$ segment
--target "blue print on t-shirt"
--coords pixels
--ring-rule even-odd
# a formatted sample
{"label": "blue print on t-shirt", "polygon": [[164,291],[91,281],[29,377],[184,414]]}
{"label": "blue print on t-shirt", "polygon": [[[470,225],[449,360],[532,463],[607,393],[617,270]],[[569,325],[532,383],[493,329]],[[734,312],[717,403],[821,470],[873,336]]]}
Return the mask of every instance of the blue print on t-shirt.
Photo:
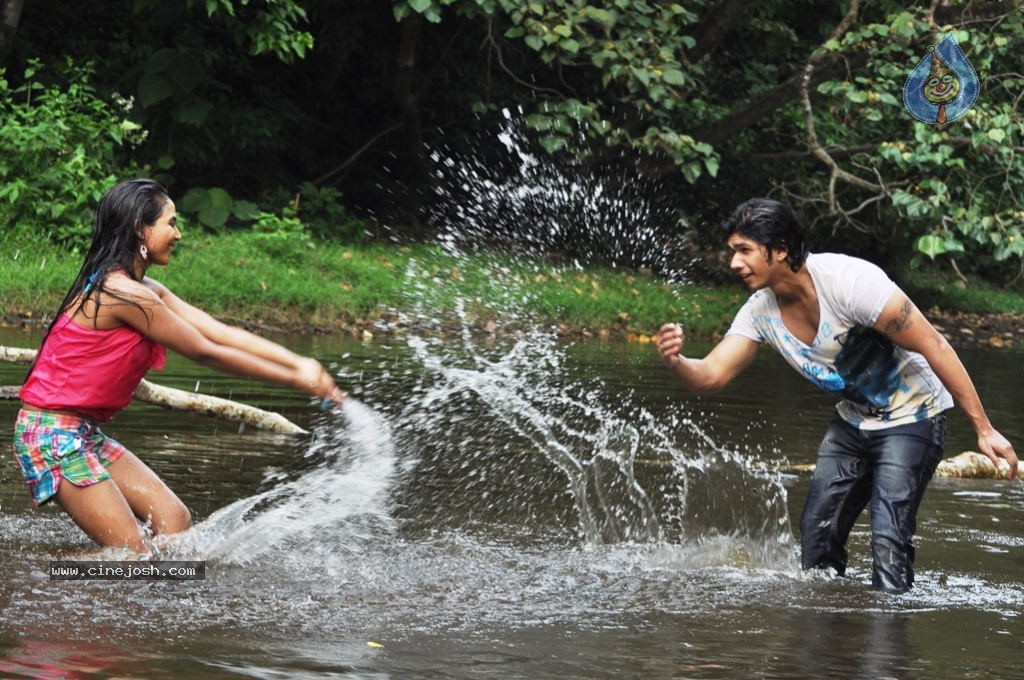
{"label": "blue print on t-shirt", "polygon": [[802,367],[804,374],[813,382],[820,387],[830,392],[837,393],[843,393],[846,387],[846,382],[842,376],[820,365],[810,364],[804,364]]}
{"label": "blue print on t-shirt", "polygon": [[875,330],[856,325],[844,335],[836,338],[842,346],[835,360],[836,370],[845,383],[842,393],[845,398],[855,403],[876,408],[884,408],[889,404],[892,396],[900,386],[899,366],[894,354],[895,347],[891,340]]}

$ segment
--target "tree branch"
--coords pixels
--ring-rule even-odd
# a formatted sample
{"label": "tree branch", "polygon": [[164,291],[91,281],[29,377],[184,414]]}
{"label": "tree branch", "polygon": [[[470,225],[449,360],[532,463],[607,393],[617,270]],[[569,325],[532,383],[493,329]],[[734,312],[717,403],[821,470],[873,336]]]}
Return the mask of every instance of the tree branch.
{"label": "tree branch", "polygon": [[[815,154],[808,150],[798,151],[772,152],[747,154],[746,157],[752,160],[771,163],[782,162],[798,162],[814,160],[816,158]],[[879,143],[872,143],[846,147],[829,146],[824,150],[834,159],[848,158],[863,153],[872,153],[878,149]]]}
{"label": "tree branch", "polygon": [[507,66],[500,46],[493,34],[493,21],[488,21],[488,27],[486,41],[497,58],[499,66],[514,82],[532,91],[549,93],[561,97],[565,95],[563,93],[552,88],[536,86],[522,79]]}
{"label": "tree branch", "polygon": [[753,0],[723,0],[712,7],[702,19],[697,27],[697,44],[687,52],[687,57],[691,62],[695,62],[716,50],[734,24],[740,20],[748,8],[754,4]]}
{"label": "tree branch", "polygon": [[[802,72],[794,75],[771,90],[763,93],[714,122],[703,125],[691,133],[694,138],[715,145],[724,142],[800,96],[806,74]],[[985,0],[957,6],[942,5],[935,7],[933,14],[935,22],[942,25],[962,26],[967,24],[997,21],[1024,7],[1024,0]],[[813,87],[844,72],[853,71],[867,64],[869,57],[867,51],[840,55],[838,60],[828,64],[813,58],[812,73],[806,87]]]}
{"label": "tree branch", "polygon": [[313,181],[313,185],[320,185],[344,170],[353,163],[366,151],[381,138],[401,128],[402,124],[398,123],[383,130],[372,137],[366,142],[346,160],[338,166]]}
{"label": "tree branch", "polygon": [[[198,413],[248,425],[261,430],[287,434],[301,434],[307,432],[280,414],[230,400],[158,385],[143,380],[135,391],[134,397],[139,400],[168,408]],[[36,355],[36,351],[30,349],[0,346],[0,361],[16,363],[31,363]],[[5,387],[0,390],[0,398],[17,398],[18,387]]]}
{"label": "tree branch", "polygon": [[[758,122],[768,115],[799,97],[805,73],[800,72],[794,75],[771,90],[757,96],[741,108],[732,111],[720,119],[696,129],[692,134],[693,138],[715,145],[727,140]],[[808,84],[812,86],[865,65],[868,60],[868,52],[858,52],[843,56],[839,59],[814,71]]]}
{"label": "tree branch", "polygon": [[[754,161],[772,163],[804,162],[816,159],[816,155],[810,150],[798,151],[772,152],[747,154],[743,157]],[[834,159],[845,159],[864,153],[872,153],[878,149],[880,143],[871,143],[847,147],[829,146],[823,150]],[[951,137],[943,142],[957,149],[971,147],[973,143],[972,139],[967,137]],[[992,145],[986,144],[976,147],[977,151],[990,155],[995,155],[999,153],[999,149]],[[1024,147],[1014,146],[1013,150],[1019,153],[1024,153]],[[909,146],[916,144],[916,140],[905,140],[903,143]]]}
{"label": "tree branch", "polygon": [[[842,212],[835,197],[835,187],[838,180],[869,190],[885,194],[887,191],[884,185],[863,179],[841,168],[836,161],[820,144],[817,138],[809,92],[810,81],[817,61],[813,55],[808,61],[801,80],[800,97],[803,106],[808,150],[831,170],[829,186],[829,199],[830,211],[834,214]],[[828,40],[838,40],[849,28],[853,23],[859,10],[859,0],[852,0],[847,14],[839,23]]]}
{"label": "tree branch", "polygon": [[1024,4],[1021,0],[979,0],[962,5],[940,5],[934,8],[933,16],[936,23],[942,25],[962,26],[974,23],[985,23],[994,21],[1004,18],[1021,9]]}

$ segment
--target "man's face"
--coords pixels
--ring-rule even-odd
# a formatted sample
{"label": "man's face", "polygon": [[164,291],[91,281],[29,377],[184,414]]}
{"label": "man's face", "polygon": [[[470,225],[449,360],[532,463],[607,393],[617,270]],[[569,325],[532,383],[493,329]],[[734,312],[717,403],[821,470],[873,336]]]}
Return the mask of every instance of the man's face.
{"label": "man's face", "polygon": [[751,291],[755,291],[770,286],[775,281],[780,268],[788,270],[788,266],[785,261],[786,251],[775,251],[774,256],[769,259],[769,251],[765,245],[734,232],[727,241],[727,245],[733,253],[730,264],[731,270],[739,276]]}

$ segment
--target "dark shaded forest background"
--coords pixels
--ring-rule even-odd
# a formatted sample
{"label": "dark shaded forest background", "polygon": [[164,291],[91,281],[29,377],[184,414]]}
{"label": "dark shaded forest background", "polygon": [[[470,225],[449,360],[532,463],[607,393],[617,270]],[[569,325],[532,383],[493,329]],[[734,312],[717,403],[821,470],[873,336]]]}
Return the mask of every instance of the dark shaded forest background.
{"label": "dark shaded forest background", "polygon": [[[656,234],[656,247],[688,255],[715,249],[714,227],[740,200],[766,194],[791,203],[810,228],[816,249],[845,249],[897,267],[911,265],[982,275],[1001,285],[1018,284],[1024,255],[1024,115],[1024,14],[1020,2],[744,0],[653,1],[331,0],[0,0],[0,115],[0,229],[7,244],[44,234],[56,243],[82,243],[96,198],[116,180],[143,173],[165,182],[189,223],[205,230],[256,229],[305,238],[343,240],[434,238],[442,223],[460,219],[460,205],[476,204],[473,245],[513,240],[520,231],[544,249],[636,266],[647,264],[642,253],[596,244],[584,201],[556,201],[544,193],[522,200],[480,195],[480,183],[460,181],[454,165],[466,164],[499,186],[521,163],[501,134],[512,132],[546,168],[519,180],[528,184],[578,175],[588,190],[652,207],[608,212],[620,242],[632,232]],[[950,34],[960,43],[981,80],[981,96],[967,116],[944,127],[916,121],[903,106],[902,87],[929,47]]]}

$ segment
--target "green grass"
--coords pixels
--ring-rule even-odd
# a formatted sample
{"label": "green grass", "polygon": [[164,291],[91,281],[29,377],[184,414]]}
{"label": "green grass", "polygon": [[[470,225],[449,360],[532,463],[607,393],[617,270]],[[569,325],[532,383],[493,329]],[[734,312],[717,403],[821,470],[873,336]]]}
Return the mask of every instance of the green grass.
{"label": "green grass", "polygon": [[82,256],[38,245],[25,247],[9,246],[5,243],[0,243],[0,298],[0,313],[26,318],[38,318],[53,314],[76,275],[82,263]]}
{"label": "green grass", "polygon": [[986,281],[971,278],[966,282],[951,274],[921,271],[910,274],[904,281],[904,286],[920,308],[925,309],[937,307],[946,311],[954,311],[974,313],[1007,313],[1024,314],[1024,284],[1018,283],[1015,287],[1008,289],[999,288]]}
{"label": "green grass", "polygon": [[[370,327],[378,320],[455,328],[465,325],[513,330],[533,326],[554,326],[567,333],[606,336],[650,335],[665,321],[682,322],[692,336],[707,338],[724,331],[747,294],[738,286],[673,285],[649,273],[597,267],[577,269],[553,260],[517,257],[489,251],[455,256],[434,245],[363,245],[267,243],[251,232],[198,236],[180,243],[169,267],[152,268],[149,273],[183,298],[228,321],[301,329],[354,330]],[[38,244],[19,248],[0,242],[0,312],[11,318],[43,318],[51,316],[80,267],[81,255]],[[910,279],[919,306],[968,311],[1024,312],[1024,296],[976,284],[963,288],[952,287],[945,280],[920,274]]]}

